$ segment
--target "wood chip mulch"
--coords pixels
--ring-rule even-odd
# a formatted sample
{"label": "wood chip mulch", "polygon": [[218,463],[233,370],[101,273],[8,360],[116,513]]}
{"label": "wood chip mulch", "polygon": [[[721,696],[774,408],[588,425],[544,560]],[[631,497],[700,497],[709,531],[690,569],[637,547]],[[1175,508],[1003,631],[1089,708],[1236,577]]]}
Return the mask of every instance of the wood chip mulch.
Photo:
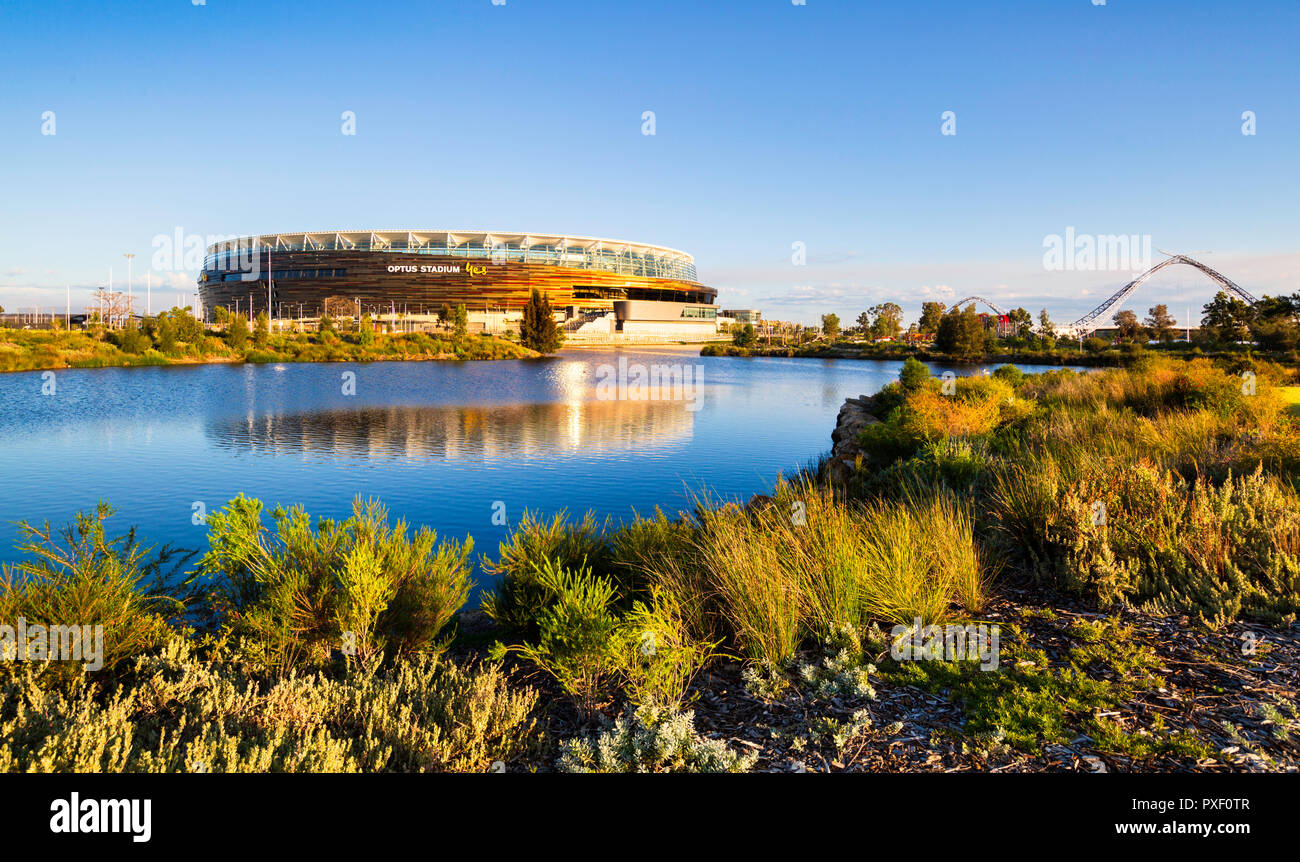
{"label": "wood chip mulch", "polygon": [[[1118,723],[1128,733],[1145,734],[1159,715],[1167,732],[1194,732],[1213,754],[1200,758],[1165,754],[1139,760],[1100,749],[1085,735],[1063,744],[1044,744],[1038,753],[978,744],[964,730],[964,711],[942,695],[872,677],[875,699],[823,699],[810,696],[795,684],[771,702],[749,694],[741,677],[740,663],[719,661],[693,683],[695,727],[705,736],[726,741],[734,750],[758,753],[754,771],[785,772],[1179,772],[1300,771],[1300,725],[1293,715],[1280,726],[1269,719],[1263,707],[1295,707],[1300,673],[1300,622],[1283,629],[1234,622],[1212,632],[1185,618],[1165,618],[1125,610],[1117,616],[1157,657],[1163,686],[1137,692],[1121,709],[1097,715]],[[1057,659],[1073,644],[1065,629],[1077,621],[1096,621],[1108,616],[1034,590],[1003,587],[982,616],[986,621],[1020,626],[1028,644]],[[551,770],[560,740],[598,731],[602,724],[585,721],[553,682],[530,666],[513,661],[514,677],[541,691],[540,742],[527,763],[510,764],[511,769]],[[862,708],[870,712],[870,725],[839,747],[810,730],[824,718],[847,722]],[[456,649],[465,658],[487,651],[476,647]],[[484,629],[484,622],[469,618],[469,629]],[[619,710],[611,703],[606,719]]]}

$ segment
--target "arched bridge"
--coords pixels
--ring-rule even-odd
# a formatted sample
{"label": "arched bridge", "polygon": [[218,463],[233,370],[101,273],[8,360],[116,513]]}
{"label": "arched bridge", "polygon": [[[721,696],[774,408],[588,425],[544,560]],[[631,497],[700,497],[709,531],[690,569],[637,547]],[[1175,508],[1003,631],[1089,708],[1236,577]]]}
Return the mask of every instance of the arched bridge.
{"label": "arched bridge", "polygon": [[954,303],[951,307],[960,309],[969,303],[976,302],[983,303],[995,313],[999,315],[1006,315],[1007,311],[985,298],[978,296],[970,296]]}
{"label": "arched bridge", "polygon": [[[1257,298],[1222,274],[1207,265],[1184,254],[1170,254],[1168,258],[1156,264],[1126,284],[1087,314],[1070,324],[1056,327],[1060,334],[1074,334],[1080,332],[1091,332],[1097,328],[1094,323],[1112,309],[1121,304],[1155,273],[1164,268],[1176,264],[1185,264],[1200,270],[1221,287],[1248,303],[1254,303]],[[1006,315],[1006,311],[984,297],[972,295],[956,302],[950,307],[959,308],[974,302],[982,303],[998,315]]]}
{"label": "arched bridge", "polygon": [[1176,264],[1186,264],[1201,270],[1215,282],[1248,303],[1253,303],[1257,300],[1248,292],[1222,274],[1202,263],[1185,255],[1175,254],[1156,264],[1128,283],[1087,314],[1070,324],[1068,328],[1077,331],[1088,331],[1097,327],[1089,325],[1112,308],[1124,301],[1155,273],[1165,267]]}

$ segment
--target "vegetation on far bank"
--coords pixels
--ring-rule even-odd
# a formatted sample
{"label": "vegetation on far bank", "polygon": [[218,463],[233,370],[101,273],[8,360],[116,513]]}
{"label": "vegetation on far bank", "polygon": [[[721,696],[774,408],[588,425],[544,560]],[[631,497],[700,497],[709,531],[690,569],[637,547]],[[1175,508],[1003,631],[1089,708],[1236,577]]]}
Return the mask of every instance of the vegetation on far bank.
{"label": "vegetation on far bank", "polygon": [[975,305],[948,308],[940,302],[923,302],[920,318],[904,331],[901,307],[892,302],[880,304],[860,315],[854,328],[842,328],[837,314],[823,314],[821,327],[799,327],[791,334],[783,324],[764,336],[751,323],[731,327],[731,343],[709,344],[701,350],[702,355],[875,359],[918,359],[949,362],[1009,362],[1057,365],[1113,366],[1131,362],[1149,350],[1189,357],[1238,355],[1246,353],[1293,365],[1300,363],[1300,293],[1287,297],[1264,297],[1251,305],[1221,292],[1203,307],[1201,323],[1189,342],[1182,339],[1165,304],[1152,307],[1143,321],[1130,309],[1117,312],[1106,329],[1093,332],[1085,339],[1061,336],[1045,308],[1036,319],[1024,308],[1011,309],[1002,325],[997,317],[977,313]]}
{"label": "vegetation on far bank", "polygon": [[233,362],[357,362],[455,359],[466,360],[509,359],[536,357],[539,352],[495,335],[466,333],[463,321],[437,332],[389,333],[367,316],[359,325],[322,318],[318,332],[272,330],[265,314],[258,315],[251,329],[245,316],[220,314],[216,325],[206,326],[192,317],[187,310],[176,309],[148,318],[139,326],[132,320],[118,330],[92,325],[81,331],[0,329],[0,371]]}

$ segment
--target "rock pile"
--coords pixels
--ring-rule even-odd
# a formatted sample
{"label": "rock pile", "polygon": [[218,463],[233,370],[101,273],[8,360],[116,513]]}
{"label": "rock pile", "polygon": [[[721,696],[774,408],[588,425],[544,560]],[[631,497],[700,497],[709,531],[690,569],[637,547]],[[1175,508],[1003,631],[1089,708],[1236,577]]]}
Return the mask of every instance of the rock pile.
{"label": "rock pile", "polygon": [[831,457],[825,466],[825,478],[831,482],[842,483],[848,480],[853,474],[855,462],[861,452],[857,441],[862,430],[868,426],[880,422],[872,413],[873,401],[871,396],[864,395],[857,398],[847,398],[839,412],[836,426],[831,435],[833,444]]}

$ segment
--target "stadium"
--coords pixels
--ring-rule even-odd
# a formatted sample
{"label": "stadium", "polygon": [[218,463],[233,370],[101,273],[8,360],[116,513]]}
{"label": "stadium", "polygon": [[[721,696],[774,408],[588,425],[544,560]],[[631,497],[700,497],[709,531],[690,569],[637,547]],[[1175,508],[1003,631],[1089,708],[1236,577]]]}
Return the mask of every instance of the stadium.
{"label": "stadium", "polygon": [[388,230],[277,234],[233,238],[210,245],[198,283],[204,316],[211,317],[219,307],[242,314],[269,312],[273,320],[313,321],[325,312],[333,316],[371,315],[412,330],[440,324],[439,309],[465,305],[473,329],[498,332],[516,326],[534,287],[546,295],[568,335],[584,338],[661,337],[694,339],[714,337],[717,329],[716,290],[697,282],[693,257],[679,250],[618,240],[562,235],[459,231]]}

